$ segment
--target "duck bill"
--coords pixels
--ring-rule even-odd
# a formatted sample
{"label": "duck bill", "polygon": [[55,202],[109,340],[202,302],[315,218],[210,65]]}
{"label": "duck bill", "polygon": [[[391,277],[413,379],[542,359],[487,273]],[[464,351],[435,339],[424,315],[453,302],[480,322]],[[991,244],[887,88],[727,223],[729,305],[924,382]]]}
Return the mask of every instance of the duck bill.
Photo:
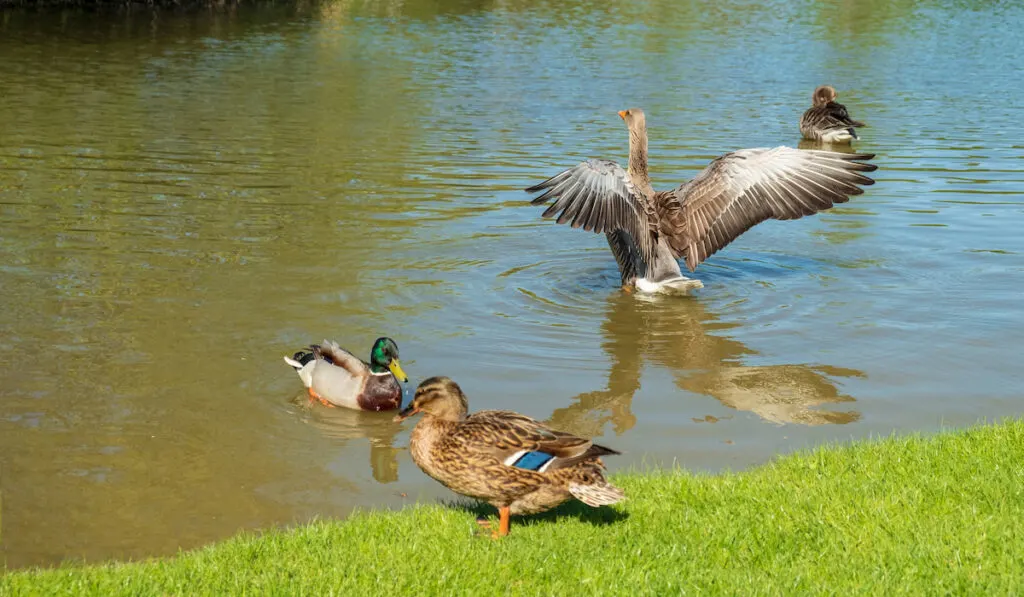
{"label": "duck bill", "polygon": [[411,404],[397,414],[393,419],[394,422],[400,422],[411,416],[421,412]]}
{"label": "duck bill", "polygon": [[398,359],[393,359],[388,366],[389,369],[395,377],[399,380],[403,382],[408,382],[408,378],[400,366]]}
{"label": "duck bill", "polygon": [[620,110],[619,112],[618,110],[618,115],[624,120],[626,116],[626,111],[624,110]]}

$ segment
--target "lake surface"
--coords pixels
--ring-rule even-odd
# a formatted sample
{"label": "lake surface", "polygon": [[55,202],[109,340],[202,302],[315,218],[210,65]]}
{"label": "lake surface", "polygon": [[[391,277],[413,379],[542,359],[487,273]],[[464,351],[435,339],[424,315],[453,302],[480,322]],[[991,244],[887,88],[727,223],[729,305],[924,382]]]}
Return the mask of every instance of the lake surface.
{"label": "lake surface", "polygon": [[[226,12],[0,12],[0,561],[12,567],[169,554],[249,530],[452,497],[415,467],[407,452],[408,429],[382,416],[308,406],[301,383],[280,357],[328,336],[365,357],[376,336],[395,337],[412,384],[441,373],[459,381],[474,408],[511,408],[625,451],[607,462],[614,471],[660,465],[707,471],[741,469],[807,446],[891,433],[927,432],[1024,412],[1020,350],[1024,335],[1024,142],[1021,135],[1024,7],[1012,2],[725,2],[711,5],[645,0],[632,3],[412,0],[257,6]],[[691,297],[640,298],[624,294],[604,238],[543,220],[522,189],[590,156],[625,160],[627,137],[616,110],[641,106],[648,114],[654,187],[673,188],[725,151],[800,142],[796,121],[821,83],[833,83],[854,117],[869,123],[855,149],[877,154],[877,184],[851,202],[813,219],[762,224],[705,263],[694,273],[706,286]]]}

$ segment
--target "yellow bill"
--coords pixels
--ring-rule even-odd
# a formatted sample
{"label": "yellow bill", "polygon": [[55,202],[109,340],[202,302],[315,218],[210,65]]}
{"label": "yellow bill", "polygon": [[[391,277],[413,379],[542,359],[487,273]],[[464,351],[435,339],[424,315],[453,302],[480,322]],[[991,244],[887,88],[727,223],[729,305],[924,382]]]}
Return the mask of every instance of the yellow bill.
{"label": "yellow bill", "polygon": [[388,366],[390,370],[397,379],[403,382],[408,382],[408,378],[400,366],[398,359],[392,359]]}

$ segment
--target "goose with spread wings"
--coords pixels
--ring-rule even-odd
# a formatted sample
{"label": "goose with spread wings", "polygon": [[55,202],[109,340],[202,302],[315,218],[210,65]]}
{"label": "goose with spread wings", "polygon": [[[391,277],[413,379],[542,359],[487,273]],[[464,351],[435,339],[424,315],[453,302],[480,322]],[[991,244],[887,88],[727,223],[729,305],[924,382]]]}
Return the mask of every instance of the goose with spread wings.
{"label": "goose with spread wings", "polygon": [[822,211],[863,192],[862,186],[871,185],[875,181],[861,173],[874,171],[878,167],[867,162],[875,155],[794,149],[786,147],[745,149],[722,155],[691,180],[670,191],[654,191],[647,171],[648,142],[644,112],[635,108],[618,112],[629,129],[629,160],[627,169],[612,161],[589,159],[525,191],[533,193],[544,192],[531,201],[536,205],[555,200],[542,215],[548,217],[557,216],[557,223],[605,234],[620,269],[622,288],[651,292],[699,287],[700,282],[683,277],[677,259],[682,258],[690,271],[753,226],[768,219],[796,219]]}

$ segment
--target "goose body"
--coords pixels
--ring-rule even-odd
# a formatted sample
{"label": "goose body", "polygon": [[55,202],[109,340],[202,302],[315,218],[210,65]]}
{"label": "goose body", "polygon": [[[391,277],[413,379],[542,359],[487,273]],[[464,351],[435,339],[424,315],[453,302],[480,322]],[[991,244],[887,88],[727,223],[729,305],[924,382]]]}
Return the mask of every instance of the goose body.
{"label": "goose body", "polygon": [[802,115],[799,128],[803,137],[808,140],[834,144],[847,144],[858,138],[855,128],[866,126],[863,123],[850,118],[847,108],[842,104],[836,101],[837,93],[832,86],[818,86],[812,96],[812,106]]}
{"label": "goose body", "polygon": [[627,169],[610,160],[589,159],[525,190],[532,193],[543,192],[531,202],[538,205],[553,200],[542,217],[557,217],[557,223],[605,234],[619,268],[623,289],[656,292],[674,288],[699,287],[700,283],[683,276],[677,260],[682,258],[690,271],[757,223],[770,219],[797,219],[848,201],[850,196],[864,193],[861,187],[875,182],[861,173],[873,171],[878,167],[865,162],[874,155],[795,149],[787,147],[744,149],[720,156],[694,178],[671,191],[654,191],[647,168],[647,133],[644,113],[637,108],[618,112],[629,129],[629,160]]}

